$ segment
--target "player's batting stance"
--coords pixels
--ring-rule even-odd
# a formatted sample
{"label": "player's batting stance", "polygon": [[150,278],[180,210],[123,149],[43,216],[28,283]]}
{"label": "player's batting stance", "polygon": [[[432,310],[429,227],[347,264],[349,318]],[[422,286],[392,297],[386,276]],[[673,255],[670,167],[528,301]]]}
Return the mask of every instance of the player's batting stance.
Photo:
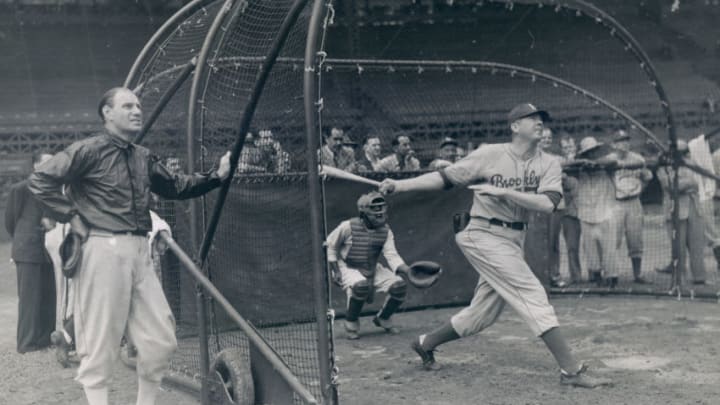
{"label": "player's batting stance", "polygon": [[[149,209],[151,191],[165,198],[182,199],[197,197],[219,186],[230,172],[229,153],[223,156],[217,171],[189,175],[171,174],[148,149],[131,142],[142,126],[142,114],[139,99],[127,88],[114,88],[105,93],[99,104],[98,111],[104,125],[104,131],[97,135],[74,143],[38,168],[30,177],[29,188],[60,222],[70,222],[72,230],[81,240],[82,251],[77,272],[73,275],[74,295],[74,312],[77,353],[80,361],[76,380],[82,384],[88,401],[92,405],[106,405],[108,401],[108,383],[119,355],[120,342],[124,332],[137,348],[138,405],[153,405],[171,355],[177,347],[174,318],[153,267],[147,240],[151,225]],[[67,197],[62,194],[63,186],[67,186]]]}
{"label": "player's batting stance", "polygon": [[[389,333],[398,333],[390,318],[403,303],[407,290],[407,283],[397,273],[409,273],[409,268],[398,253],[395,246],[393,233],[387,223],[387,210],[385,198],[379,192],[371,192],[360,197],[357,202],[359,216],[342,222],[330,234],[327,239],[327,256],[333,281],[347,292],[348,300],[345,325],[348,339],[359,339],[359,316],[365,302],[372,302],[375,292],[387,293],[387,297],[382,308],[372,321],[375,325],[384,329]],[[390,268],[383,266],[379,261],[382,254]]]}
{"label": "player's batting stance", "polygon": [[520,104],[509,113],[512,142],[481,146],[467,157],[439,171],[406,180],[383,180],[380,189],[383,193],[438,190],[484,182],[471,187],[475,190],[469,224],[456,234],[456,241],[469,262],[480,275],[471,304],[452,317],[445,325],[434,331],[420,336],[412,343],[412,347],[421,358],[425,369],[438,369],[434,357],[434,350],[438,345],[480,332],[496,321],[506,304],[514,308],[537,336],[541,337],[559,364],[561,371],[561,383],[588,388],[609,384],[610,381],[588,375],[587,368],[575,358],[560,331],[558,321],[543,287],[522,257],[528,210],[552,213],[562,198],[561,169],[558,160],[545,154],[537,148],[548,113],[530,104]]}

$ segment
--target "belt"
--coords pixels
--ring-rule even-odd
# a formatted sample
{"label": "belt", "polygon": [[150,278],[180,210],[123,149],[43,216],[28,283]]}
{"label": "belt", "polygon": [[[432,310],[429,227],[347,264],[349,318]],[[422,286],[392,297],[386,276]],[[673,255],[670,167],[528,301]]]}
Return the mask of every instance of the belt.
{"label": "belt", "polygon": [[490,218],[490,219],[480,216],[471,216],[471,218],[487,221],[490,225],[494,225],[515,230],[519,230],[522,231],[527,229],[527,224],[523,222],[508,222],[495,218]]}
{"label": "belt", "polygon": [[615,199],[618,201],[627,201],[632,200],[640,197],[638,196],[640,195],[631,195],[633,196],[628,196],[617,198]]}
{"label": "belt", "polygon": [[141,230],[125,231],[112,231],[96,228],[90,229],[90,234],[95,233],[97,234],[114,235],[137,236],[146,237],[148,236],[148,231]]}

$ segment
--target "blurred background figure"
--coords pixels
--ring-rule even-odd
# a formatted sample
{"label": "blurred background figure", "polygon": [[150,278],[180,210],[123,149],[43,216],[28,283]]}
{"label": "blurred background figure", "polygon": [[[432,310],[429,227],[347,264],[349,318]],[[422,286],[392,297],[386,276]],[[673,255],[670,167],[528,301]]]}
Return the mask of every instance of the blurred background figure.
{"label": "blurred background figure", "polygon": [[445,137],[440,144],[437,153],[437,158],[430,163],[428,167],[429,170],[439,170],[450,165],[458,160],[458,152],[459,144],[453,137]]}
{"label": "blurred background figure", "polygon": [[[613,144],[620,168],[614,171],[613,178],[618,209],[616,216],[618,233],[617,241],[619,250],[624,236],[633,271],[634,282],[640,284],[648,283],[641,275],[642,267],[642,257],[644,248],[643,239],[643,229],[644,211],[640,199],[640,195],[648,183],[653,177],[652,172],[645,167],[645,159],[640,155],[630,150],[630,135],[624,130],[618,130],[614,135]],[[623,168],[623,166],[640,167],[634,168]]]}
{"label": "blurred background figure", "polygon": [[[43,206],[33,195],[28,188],[27,179],[11,186],[5,213],[5,226],[13,241],[11,256],[16,265],[18,296],[18,314],[16,343],[17,353],[25,353],[45,349],[51,345],[51,334],[56,328],[56,287],[52,263],[45,246],[45,232],[55,227],[55,221],[44,217]],[[32,157],[33,169],[36,169],[53,156],[48,153],[39,152]]]}
{"label": "blurred background figure", "polygon": [[618,270],[616,254],[617,238],[617,221],[614,214],[618,210],[614,186],[610,172],[608,168],[616,163],[616,158],[608,146],[600,143],[593,137],[586,137],[582,139],[575,163],[579,164],[577,194],[575,198],[578,216],[581,222],[582,243],[587,259],[587,267],[589,274],[589,281],[612,288],[618,284]]}
{"label": "blurred background figure", "polygon": [[[701,213],[704,223],[705,237],[712,248],[719,270],[720,268],[720,232],[715,222],[715,213],[713,197],[715,196],[717,185],[715,180],[700,175],[695,173],[694,175],[698,186],[698,196]],[[713,163],[712,154],[720,148],[720,132],[714,131],[706,135],[702,133],[688,142],[689,155],[690,159],[698,165],[716,175]]]}
{"label": "blurred background figure", "polygon": [[[566,245],[570,278],[570,284],[582,282],[580,258],[580,248],[581,228],[576,201],[577,197],[578,182],[578,178],[563,171],[562,186],[563,184],[563,202],[564,208],[562,212],[561,224],[563,236]],[[560,139],[562,155],[560,156],[563,167],[574,161],[577,150],[574,139],[565,133]]]}
{"label": "blurred background figure", "polygon": [[[678,270],[684,279],[686,278],[687,258],[689,257],[693,283],[703,285],[706,281],[706,273],[704,261],[704,252],[706,244],[704,223],[701,213],[701,208],[698,193],[698,185],[697,180],[693,173],[686,167],[681,167],[678,172],[678,198],[679,224],[676,235],[679,240],[679,249],[676,253],[673,245],[674,256],[678,257]],[[663,166],[657,170],[657,175],[663,190],[663,205],[668,237],[672,242],[673,226],[672,222],[673,200],[670,192],[674,179],[674,170],[669,166]],[[685,158],[689,158],[688,144],[682,140],[677,140],[678,152],[682,153]],[[672,274],[672,263],[664,267],[656,270],[661,273]]]}
{"label": "blurred background figure", "polygon": [[362,155],[358,162],[362,168],[369,172],[379,171],[382,152],[382,145],[379,137],[375,135],[368,135],[365,140],[362,151]]}
{"label": "blurred background figure", "polygon": [[419,160],[415,157],[415,153],[412,147],[412,141],[410,137],[401,133],[392,140],[393,153],[381,160],[378,171],[387,172],[398,172],[417,171],[421,169]]}

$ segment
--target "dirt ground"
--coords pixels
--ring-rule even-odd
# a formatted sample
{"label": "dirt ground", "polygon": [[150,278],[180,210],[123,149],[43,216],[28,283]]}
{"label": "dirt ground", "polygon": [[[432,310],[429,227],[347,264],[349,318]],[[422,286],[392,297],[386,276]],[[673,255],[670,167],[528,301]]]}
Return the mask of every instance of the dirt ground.
{"label": "dirt ground", "polygon": [[[615,387],[590,390],[575,389],[559,385],[559,373],[552,358],[541,343],[511,310],[507,310],[495,326],[479,335],[444,345],[436,355],[443,368],[435,373],[421,370],[419,359],[408,346],[414,336],[438,326],[459,309],[455,308],[399,313],[395,319],[402,333],[392,336],[377,331],[368,318],[362,318],[363,336],[359,341],[346,341],[341,320],[335,323],[337,364],[340,374],[340,398],[342,404],[480,404],[486,405],[642,404],[715,404],[720,396],[720,363],[718,359],[720,328],[720,308],[717,303],[670,299],[607,297],[558,297],[552,300],[570,343],[580,357],[588,362],[595,373],[614,379]],[[15,331],[17,307],[15,269],[8,261],[9,245],[0,243],[0,274],[5,282],[0,285],[0,360],[0,403],[17,405],[32,404],[84,404],[82,389],[74,380],[75,369],[62,369],[55,361],[52,350],[19,356],[15,351]],[[119,363],[111,387],[111,404],[134,404],[136,388],[135,373]],[[158,405],[198,404],[197,398],[169,387],[163,387]]]}
{"label": "dirt ground", "polygon": [[644,404],[717,404],[720,396],[720,363],[718,359],[720,324],[720,308],[717,303],[680,301],[669,299],[605,297],[552,299],[571,345],[580,358],[586,361],[597,375],[612,378],[615,387],[589,390],[560,386],[558,369],[540,339],[534,337],[512,310],[507,310],[494,326],[478,335],[441,346],[436,358],[444,367],[435,373],[422,370],[419,359],[408,346],[414,336],[439,326],[455,312],[457,308],[411,312],[398,315],[396,321],[402,332],[394,336],[379,333],[367,317],[361,320],[364,334],[359,341],[347,341],[340,321],[336,323],[337,362],[340,372],[340,396],[342,404],[481,404],[485,405]]}
{"label": "dirt ground", "polygon": [[[21,355],[16,352],[17,290],[15,266],[9,262],[9,244],[3,242],[0,246],[0,275],[3,281],[0,286],[0,360],[0,404],[17,405],[76,405],[85,403],[84,394],[79,384],[73,380],[76,368],[64,369],[56,362],[53,350],[48,350]],[[136,374],[120,363],[116,367],[114,378],[110,386],[110,403],[121,405],[135,404],[137,385]],[[163,387],[157,401],[157,405],[186,405],[199,403],[194,397],[168,387]]]}

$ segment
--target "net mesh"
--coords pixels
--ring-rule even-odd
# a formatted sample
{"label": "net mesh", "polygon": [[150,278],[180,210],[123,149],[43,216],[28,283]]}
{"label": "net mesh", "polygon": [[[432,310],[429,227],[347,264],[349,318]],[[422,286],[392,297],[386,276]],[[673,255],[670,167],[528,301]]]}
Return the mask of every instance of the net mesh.
{"label": "net mesh", "polygon": [[[650,81],[628,48],[603,25],[567,9],[523,4],[448,2],[446,9],[456,7],[463,18],[450,21],[419,19],[401,24],[358,23],[358,10],[339,10],[325,34],[327,56],[321,73],[322,129],[339,126],[358,144],[367,136],[380,137],[384,155],[391,153],[390,140],[397,134],[410,135],[423,169],[439,155],[439,141],[448,136],[459,142],[458,154],[466,153],[481,144],[508,141],[506,114],[517,103],[530,101],[552,112],[553,152],[561,155],[560,138],[573,139],[577,145],[587,135],[609,143],[615,130],[623,128],[631,132],[631,148],[648,159],[648,167],[656,174],[659,148],[617,114],[590,98],[538,76],[503,68],[478,68],[458,61],[488,60],[535,69],[577,84],[624,110],[666,143],[665,117]],[[237,134],[239,122],[257,79],[260,66],[292,3],[291,1],[233,2],[211,47],[197,101],[195,167],[209,169],[239,136],[246,140],[207,262],[212,281],[244,317],[251,321],[307,387],[319,394],[317,335],[310,254],[310,214],[306,177],[302,64],[309,10],[304,11],[290,34],[263,90],[249,134]],[[653,284],[636,286],[624,238],[617,232],[611,243],[623,291],[665,292],[672,286],[670,276],[653,270],[667,266],[671,253],[662,188],[655,175],[642,193],[642,274]],[[210,25],[224,2],[215,1],[198,8],[166,37],[146,61],[138,81],[145,110],[151,110],[187,61],[198,52]],[[191,375],[199,374],[197,323],[193,283],[171,258],[165,258],[163,285],[178,319],[180,348],[172,369]],[[172,165],[183,167],[188,163],[184,144],[190,92],[188,80],[169,103],[146,141]],[[570,279],[567,243],[562,215],[531,217],[527,244],[529,255],[543,253],[533,269],[547,279],[552,260],[557,260],[560,278]],[[663,60],[656,64],[665,83],[681,123],[693,128],[693,113],[700,94],[720,95],[718,87],[692,72],[687,63]],[[248,341],[221,310],[213,306],[210,311],[211,357],[227,347],[238,347],[248,356]],[[354,213],[354,201],[361,190],[326,181],[327,230]],[[189,253],[199,248],[189,244],[187,203],[159,203],[158,210],[172,224],[174,235]],[[459,269],[468,266],[456,248],[447,247],[452,237],[448,226],[436,228],[419,255],[436,250]],[[407,261],[428,258],[408,254],[417,243],[419,225],[415,219],[403,223],[399,214],[392,221],[399,249]],[[405,307],[466,303],[472,290],[410,298]],[[409,200],[402,210],[430,219],[449,202],[431,197]],[[657,27],[643,20],[633,23],[633,30],[651,50],[661,46],[651,33]],[[584,290],[601,288],[587,282],[588,251],[581,247],[582,281],[575,286]],[[202,225],[216,203],[212,194],[203,201]],[[344,308],[344,296],[335,291],[334,308]],[[569,173],[582,181],[591,172]],[[704,252],[703,261],[713,262],[708,250]],[[386,175],[365,173],[378,179]]]}
{"label": "net mesh", "polygon": [[[309,12],[306,8],[294,25],[281,52],[281,58],[293,58],[297,62],[277,65],[273,68],[254,115],[252,133],[243,150],[239,168],[225,202],[222,216],[206,263],[211,280],[240,313],[253,324],[305,386],[320,398],[313,279],[309,251],[311,242],[307,184],[303,168],[305,142],[302,82],[302,63]],[[294,1],[232,1],[210,48],[198,94],[195,132],[195,166],[197,170],[209,170],[237,139],[240,119],[251,96],[261,65]],[[170,366],[173,371],[195,378],[200,376],[199,346],[209,344],[211,360],[223,349],[234,348],[248,360],[249,351],[247,338],[218,306],[211,303],[208,318],[210,335],[207,343],[199,342],[194,282],[171,255],[166,255],[163,264],[163,286],[178,322],[179,349]],[[170,32],[148,56],[136,80],[144,110],[151,111],[191,58],[197,55],[212,23],[226,1],[214,1],[201,5]],[[145,142],[155,151],[161,153],[170,166],[182,170],[187,164],[186,138],[191,77],[180,88],[164,109]],[[157,209],[173,228],[173,236],[188,253],[197,252],[199,246],[191,246],[189,230],[190,216],[188,203],[159,201]],[[199,219],[201,235],[218,196],[211,194],[202,203],[203,213]]]}
{"label": "net mesh", "polygon": [[[462,61],[490,61],[533,69],[571,82],[620,108],[653,132],[662,145],[667,143],[666,118],[653,84],[632,50],[605,22],[566,8],[504,2],[456,2],[447,5],[430,18],[394,24],[391,13],[369,5],[361,12],[338,9],[335,25],[328,32],[328,60],[322,74],[323,121],[326,127],[339,127],[360,144],[368,137],[380,137],[384,156],[392,153],[390,140],[398,134],[411,135],[414,152],[424,169],[440,155],[439,144],[446,136],[456,139],[461,149],[457,153],[466,153],[481,144],[509,141],[507,113],[516,104],[530,101],[553,114],[551,153],[562,155],[560,138],[572,139],[576,146],[589,135],[604,143],[612,143],[614,132],[622,128],[631,134],[630,149],[644,157],[653,175],[640,196],[641,207],[624,216],[622,202],[612,209],[612,235],[595,242],[611,252],[602,264],[594,263],[591,239],[568,233],[571,246],[579,244],[580,275],[570,275],[565,228],[573,228],[564,214],[532,215],[525,252],[535,272],[549,283],[579,278],[572,288],[555,291],[607,291],[606,284],[589,282],[588,268],[617,267],[619,281],[615,291],[643,293],[667,293],[673,285],[670,274],[656,272],[669,266],[672,251],[669,232],[667,187],[662,187],[657,177],[660,149],[652,139],[617,114],[588,97],[538,77],[509,69],[472,68]],[[697,74],[684,62],[656,56],[654,62],[680,122],[680,137],[693,136],[694,116],[705,94],[720,95],[718,85]],[[634,18],[631,31],[654,57],[663,51],[656,21]],[[717,288],[693,285],[692,275],[683,276],[683,286],[692,293],[712,294]],[[639,274],[651,284],[636,284],[631,256],[642,258]],[[427,204],[424,214],[440,209],[442,203],[430,196],[417,205]],[[597,172],[584,169],[569,174],[584,183]],[[707,268],[715,268],[711,250],[701,248]],[[451,8],[468,12],[460,18],[443,20]],[[408,227],[394,232],[414,235],[415,225],[396,222]],[[445,303],[464,301],[465,295],[447,297]],[[619,21],[628,17],[627,10],[616,7]],[[707,273],[707,281],[714,285],[715,271]],[[427,251],[443,251],[444,245],[427,247]],[[403,205],[402,210],[424,210],[420,207]],[[341,296],[335,295],[335,305],[342,306]],[[604,174],[609,183],[615,173]],[[461,260],[450,262],[466,267]],[[604,277],[614,275],[606,269]],[[358,158],[365,152],[356,150]]]}

